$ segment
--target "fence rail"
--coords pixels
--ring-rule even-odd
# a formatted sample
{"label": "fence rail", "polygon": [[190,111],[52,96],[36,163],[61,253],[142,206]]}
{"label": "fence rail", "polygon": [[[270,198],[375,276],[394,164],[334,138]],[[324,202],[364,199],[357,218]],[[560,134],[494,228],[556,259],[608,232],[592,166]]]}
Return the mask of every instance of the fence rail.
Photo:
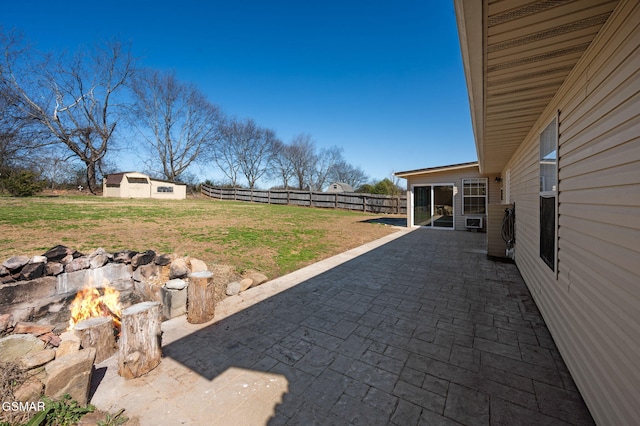
{"label": "fence rail", "polygon": [[406,195],[397,196],[357,193],[332,193],[311,191],[289,190],[263,190],[239,188],[225,188],[215,187],[204,184],[201,187],[201,193],[209,197],[224,200],[229,200],[253,202],[270,204],[293,205],[322,208],[342,209],[385,214],[406,214],[407,208]]}

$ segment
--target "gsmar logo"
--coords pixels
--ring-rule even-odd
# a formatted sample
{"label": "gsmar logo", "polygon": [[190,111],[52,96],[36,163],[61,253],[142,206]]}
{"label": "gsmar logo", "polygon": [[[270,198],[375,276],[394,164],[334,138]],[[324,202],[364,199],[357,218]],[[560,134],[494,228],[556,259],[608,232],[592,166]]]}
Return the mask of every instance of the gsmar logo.
{"label": "gsmar logo", "polygon": [[12,411],[16,412],[20,411],[24,412],[33,411],[43,411],[45,408],[45,403],[41,401],[33,402],[24,402],[15,401],[11,402],[2,402],[2,411]]}

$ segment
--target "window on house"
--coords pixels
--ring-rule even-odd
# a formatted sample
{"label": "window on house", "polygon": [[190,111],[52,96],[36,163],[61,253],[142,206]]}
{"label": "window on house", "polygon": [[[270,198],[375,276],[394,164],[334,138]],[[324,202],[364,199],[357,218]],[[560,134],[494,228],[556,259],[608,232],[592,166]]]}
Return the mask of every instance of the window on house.
{"label": "window on house", "polygon": [[557,121],[555,118],[543,131],[540,135],[540,147],[539,164],[540,186],[540,256],[545,263],[555,272],[556,254],[556,208],[558,164],[557,157]]}
{"label": "window on house", "polygon": [[168,193],[173,193],[173,187],[171,186],[158,186],[157,188],[157,192]]}
{"label": "window on house", "polygon": [[463,215],[470,214],[486,214],[487,194],[487,178],[470,178],[462,180],[463,192]]}

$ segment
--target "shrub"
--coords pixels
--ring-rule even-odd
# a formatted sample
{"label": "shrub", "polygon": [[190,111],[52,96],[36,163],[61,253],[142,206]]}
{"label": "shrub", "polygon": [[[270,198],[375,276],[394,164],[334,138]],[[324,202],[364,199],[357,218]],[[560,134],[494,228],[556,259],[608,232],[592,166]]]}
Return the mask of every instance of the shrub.
{"label": "shrub", "polygon": [[27,197],[32,196],[43,189],[45,184],[39,179],[37,174],[31,171],[25,170],[18,171],[14,171],[5,179],[4,186],[11,195],[21,197]]}
{"label": "shrub", "polygon": [[96,408],[91,405],[84,407],[74,400],[66,393],[60,400],[53,400],[46,397],[41,398],[45,404],[45,409],[37,413],[27,424],[27,426],[40,426],[44,425],[63,426],[69,426],[77,424],[85,414],[93,412]]}
{"label": "shrub", "polygon": [[379,181],[374,184],[365,184],[359,187],[355,192],[364,193],[375,194],[392,195],[396,196],[402,194],[404,190],[389,179],[386,178],[380,181]]}

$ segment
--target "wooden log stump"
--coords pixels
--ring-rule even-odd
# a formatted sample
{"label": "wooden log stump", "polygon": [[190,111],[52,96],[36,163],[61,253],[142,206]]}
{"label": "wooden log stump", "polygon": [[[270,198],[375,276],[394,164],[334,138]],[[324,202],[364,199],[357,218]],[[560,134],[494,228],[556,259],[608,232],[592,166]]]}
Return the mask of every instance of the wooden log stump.
{"label": "wooden log stump", "polygon": [[187,321],[194,324],[198,324],[206,322],[214,318],[215,302],[213,275],[212,271],[201,271],[192,273],[188,275],[189,280],[189,284],[187,288]]}
{"label": "wooden log stump", "polygon": [[95,362],[99,363],[108,358],[115,353],[116,349],[113,320],[109,317],[96,317],[84,320],[77,323],[74,328],[75,335],[80,339],[80,343],[83,348],[96,348],[96,357]]}
{"label": "wooden log stump", "polygon": [[139,377],[155,368],[161,361],[161,319],[160,302],[141,302],[122,311],[122,317],[121,334],[119,342],[118,365],[118,374],[126,379]]}

